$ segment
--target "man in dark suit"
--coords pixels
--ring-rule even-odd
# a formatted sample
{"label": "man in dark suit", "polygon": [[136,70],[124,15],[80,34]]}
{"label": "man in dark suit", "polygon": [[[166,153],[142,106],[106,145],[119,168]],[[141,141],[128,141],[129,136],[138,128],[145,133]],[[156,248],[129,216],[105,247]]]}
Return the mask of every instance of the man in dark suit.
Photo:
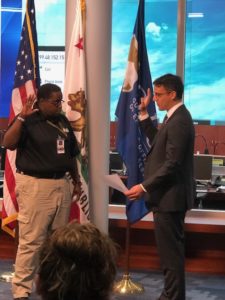
{"label": "man in dark suit", "polygon": [[164,288],[159,299],[162,300],[181,300],[185,299],[185,266],[184,239],[184,220],[186,211],[192,208],[195,195],[195,190],[193,174],[194,128],[191,115],[182,102],[182,98],[184,87],[180,77],[172,74],[167,74],[162,76],[154,81],[154,98],[160,111],[167,110],[166,119],[159,130],[153,126],[146,109],[150,101],[150,89],[147,93],[147,96],[141,99],[139,120],[143,129],[151,144],[151,149],[146,159],[144,175],[144,181],[140,184],[133,186],[125,195],[131,200],[137,200],[145,193],[146,204],[153,212],[156,242],[164,275]]}

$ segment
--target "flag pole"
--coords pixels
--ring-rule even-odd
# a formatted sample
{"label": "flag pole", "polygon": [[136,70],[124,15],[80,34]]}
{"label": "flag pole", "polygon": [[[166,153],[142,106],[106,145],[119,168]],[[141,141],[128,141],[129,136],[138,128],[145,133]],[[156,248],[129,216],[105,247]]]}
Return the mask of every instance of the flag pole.
{"label": "flag pole", "polygon": [[[14,274],[13,270],[12,272],[8,271],[9,272],[5,272],[1,274],[0,275],[0,281],[3,282],[11,282],[14,275]],[[13,267],[14,269],[14,265],[13,263]]]}
{"label": "flag pole", "polygon": [[[85,40],[86,34],[86,0],[81,0],[81,4],[80,2],[81,7],[82,21],[83,32],[84,38]],[[86,45],[86,40],[85,43]]]}
{"label": "flag pole", "polygon": [[[148,56],[145,37],[144,12],[145,0],[139,0],[138,10],[135,24],[131,40],[125,77],[118,103],[116,110],[117,122],[117,149],[122,158],[127,170],[127,186],[129,188],[143,181],[144,160],[150,149],[149,144],[139,125],[138,119],[140,98],[146,95],[148,88],[152,89],[151,75],[148,60]],[[123,294],[128,294],[143,293],[144,289],[141,285],[132,281],[129,272],[130,246],[130,232],[131,224],[136,222],[143,218],[149,211],[145,204],[144,196],[137,201],[131,201],[127,198],[126,209],[127,220],[126,229],[126,270],[121,281],[115,284],[114,291]],[[149,115],[156,126],[156,111],[154,101],[151,101],[148,110]]]}
{"label": "flag pole", "polygon": [[139,283],[132,281],[130,274],[130,237],[131,227],[130,223],[127,219],[126,222],[126,231],[125,250],[125,271],[121,280],[115,283],[113,290],[114,290],[114,293],[125,294],[139,294],[144,293],[144,287]]}

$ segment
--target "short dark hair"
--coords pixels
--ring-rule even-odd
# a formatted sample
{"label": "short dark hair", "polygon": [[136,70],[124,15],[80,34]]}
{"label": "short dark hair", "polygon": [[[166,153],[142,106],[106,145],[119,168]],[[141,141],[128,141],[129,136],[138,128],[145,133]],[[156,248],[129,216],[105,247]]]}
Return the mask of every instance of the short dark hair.
{"label": "short dark hair", "polygon": [[48,99],[50,96],[52,92],[61,92],[61,88],[57,85],[51,83],[48,83],[41,85],[38,90],[37,93],[37,97],[38,101],[41,99]]}
{"label": "short dark hair", "polygon": [[156,86],[164,86],[167,90],[176,92],[176,98],[178,99],[182,99],[184,88],[184,86],[181,77],[179,76],[168,73],[154,80],[153,84]]}
{"label": "short dark hair", "polygon": [[109,237],[98,230],[92,223],[81,224],[74,221],[58,229],[49,237],[45,240],[40,252],[40,262],[38,291],[44,300],[108,300],[112,288],[116,273],[116,247],[114,243]]}

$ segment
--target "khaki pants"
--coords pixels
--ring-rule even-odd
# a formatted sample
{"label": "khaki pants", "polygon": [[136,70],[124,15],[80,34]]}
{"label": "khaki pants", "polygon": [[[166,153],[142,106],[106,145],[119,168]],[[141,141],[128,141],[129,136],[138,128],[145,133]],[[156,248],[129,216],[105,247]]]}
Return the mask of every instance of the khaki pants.
{"label": "khaki pants", "polygon": [[57,179],[42,179],[20,174],[16,174],[16,193],[19,209],[18,219],[19,231],[19,242],[15,265],[15,274],[12,283],[12,290],[14,298],[24,297],[28,297],[32,290],[34,276],[38,266],[39,249],[43,241],[51,231],[67,223],[68,221],[71,203],[71,193],[69,181],[67,178]]}

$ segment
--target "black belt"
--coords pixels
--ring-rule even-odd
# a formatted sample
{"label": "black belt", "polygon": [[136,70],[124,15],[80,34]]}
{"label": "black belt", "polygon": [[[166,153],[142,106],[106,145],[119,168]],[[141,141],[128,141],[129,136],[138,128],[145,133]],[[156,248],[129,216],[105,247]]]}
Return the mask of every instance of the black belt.
{"label": "black belt", "polygon": [[17,169],[16,172],[20,174],[25,175],[31,176],[36,178],[51,179],[59,179],[64,177],[65,176],[65,172],[60,172],[44,173],[30,172],[29,171],[27,172],[22,171]]}

